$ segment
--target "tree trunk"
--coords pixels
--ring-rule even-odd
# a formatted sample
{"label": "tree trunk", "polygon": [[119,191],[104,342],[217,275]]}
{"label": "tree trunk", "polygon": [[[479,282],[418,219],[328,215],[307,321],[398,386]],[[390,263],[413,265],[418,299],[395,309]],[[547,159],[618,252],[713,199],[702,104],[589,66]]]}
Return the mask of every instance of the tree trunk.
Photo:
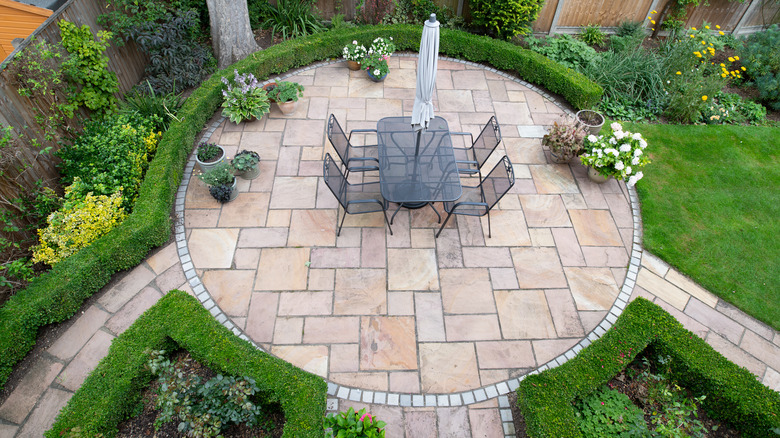
{"label": "tree trunk", "polygon": [[247,0],[207,0],[209,12],[212,41],[214,51],[220,70],[236,62],[261,49],[255,42],[248,15]]}

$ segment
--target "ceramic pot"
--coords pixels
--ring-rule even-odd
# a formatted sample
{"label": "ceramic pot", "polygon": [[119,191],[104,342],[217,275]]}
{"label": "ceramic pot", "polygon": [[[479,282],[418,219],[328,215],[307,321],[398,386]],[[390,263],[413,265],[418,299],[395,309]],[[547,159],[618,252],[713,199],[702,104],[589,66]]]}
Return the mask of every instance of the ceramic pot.
{"label": "ceramic pot", "polygon": [[587,173],[590,180],[596,183],[601,184],[606,182],[611,178],[601,175],[595,168],[591,167],[588,167],[588,173]]}
{"label": "ceramic pot", "polygon": [[220,148],[221,154],[216,160],[207,162],[203,162],[198,159],[197,154],[195,156],[195,160],[202,173],[205,173],[212,169],[225,160],[225,151],[221,146],[217,146]]}
{"label": "ceramic pot", "polygon": [[280,110],[284,115],[288,115],[294,112],[297,106],[297,101],[288,101],[286,102],[277,102],[277,104]]}
{"label": "ceramic pot", "polygon": [[351,70],[356,71],[361,69],[361,65],[359,62],[351,60],[347,60],[347,65],[350,71]]}
{"label": "ceramic pot", "polygon": [[380,82],[384,80],[386,78],[387,74],[386,72],[383,76],[379,77],[374,76],[372,72],[371,71],[367,69],[367,74],[370,79],[375,82]]}
{"label": "ceramic pot", "polygon": [[605,122],[604,116],[600,113],[596,111],[590,110],[581,110],[576,113],[576,119],[588,130],[590,134],[598,135],[602,127]]}
{"label": "ceramic pot", "polygon": [[553,163],[560,164],[565,164],[570,162],[572,157],[564,155],[566,154],[560,153],[559,153],[551,149],[550,151],[550,155],[553,162]]}
{"label": "ceramic pot", "polygon": [[231,187],[231,191],[229,199],[228,203],[229,202],[234,200],[238,197],[239,191],[237,188],[237,178],[233,178],[233,183]]}

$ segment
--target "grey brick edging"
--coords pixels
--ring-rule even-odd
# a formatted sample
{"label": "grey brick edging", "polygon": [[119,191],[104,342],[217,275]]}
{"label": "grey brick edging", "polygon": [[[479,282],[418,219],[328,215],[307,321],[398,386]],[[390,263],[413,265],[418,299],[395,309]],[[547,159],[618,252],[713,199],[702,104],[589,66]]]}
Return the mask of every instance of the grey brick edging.
{"label": "grey brick edging", "polygon": [[[612,326],[627,304],[635,286],[642,256],[641,238],[642,230],[639,201],[634,187],[627,185],[633,220],[633,239],[628,270],[619,294],[606,316],[597,327],[585,336],[581,341],[559,356],[522,376],[467,391],[446,394],[404,393],[364,390],[327,381],[328,395],[341,399],[366,403],[406,407],[449,407],[470,405],[497,398],[505,437],[513,437],[515,432],[507,394],[515,390],[526,376],[556,367],[575,357],[577,353],[607,332]],[[184,226],[184,208],[186,192],[195,166],[194,151],[187,164],[176,196],[175,207],[176,218],[175,235],[177,249],[184,273],[196,296],[217,320],[240,338],[247,341],[260,350],[265,351],[250,339],[242,330],[233,324],[212,298],[197,274],[189,254]],[[570,110],[545,90],[509,74],[484,65],[452,58],[440,57],[439,59],[482,68],[537,92],[560,108],[568,115],[573,115]],[[345,61],[339,59],[322,61],[268,80],[264,82],[279,81],[309,70]],[[226,119],[222,117],[211,125],[196,143],[208,142],[216,129]],[[414,53],[398,53],[399,57],[416,57]]]}

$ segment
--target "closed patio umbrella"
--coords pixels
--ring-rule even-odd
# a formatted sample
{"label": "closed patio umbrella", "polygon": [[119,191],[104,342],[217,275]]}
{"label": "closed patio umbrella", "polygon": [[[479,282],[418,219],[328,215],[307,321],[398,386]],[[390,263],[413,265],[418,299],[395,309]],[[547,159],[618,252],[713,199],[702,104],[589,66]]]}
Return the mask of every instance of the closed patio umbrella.
{"label": "closed patio umbrella", "polygon": [[417,147],[419,147],[420,133],[427,128],[429,122],[434,116],[434,109],[432,98],[436,80],[439,43],[439,24],[435,14],[431,14],[430,19],[425,22],[423,30],[418,58],[416,89],[411,121],[413,129],[418,132]]}

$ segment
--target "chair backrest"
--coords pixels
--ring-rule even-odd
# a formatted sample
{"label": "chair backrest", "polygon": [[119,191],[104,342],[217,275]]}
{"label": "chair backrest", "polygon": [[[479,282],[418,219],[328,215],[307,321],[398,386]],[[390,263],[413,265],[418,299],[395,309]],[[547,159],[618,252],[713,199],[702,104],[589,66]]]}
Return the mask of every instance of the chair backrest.
{"label": "chair backrest", "polygon": [[509,191],[514,184],[515,180],[512,164],[508,157],[504,156],[483,180],[480,184],[485,201],[488,205],[489,210]]}
{"label": "chair backrest", "polygon": [[339,157],[343,163],[347,163],[349,151],[349,139],[334,115],[332,113],[329,117],[327,127],[327,136]]}
{"label": "chair backrest", "polygon": [[346,179],[339,166],[334,161],[332,157],[329,153],[326,153],[323,165],[323,177],[327,186],[337,199],[341,206],[346,209],[347,183]]}
{"label": "chair backrest", "polygon": [[477,163],[480,168],[485,163],[501,141],[501,137],[500,128],[495,116],[492,116],[473,143],[473,149]]}

